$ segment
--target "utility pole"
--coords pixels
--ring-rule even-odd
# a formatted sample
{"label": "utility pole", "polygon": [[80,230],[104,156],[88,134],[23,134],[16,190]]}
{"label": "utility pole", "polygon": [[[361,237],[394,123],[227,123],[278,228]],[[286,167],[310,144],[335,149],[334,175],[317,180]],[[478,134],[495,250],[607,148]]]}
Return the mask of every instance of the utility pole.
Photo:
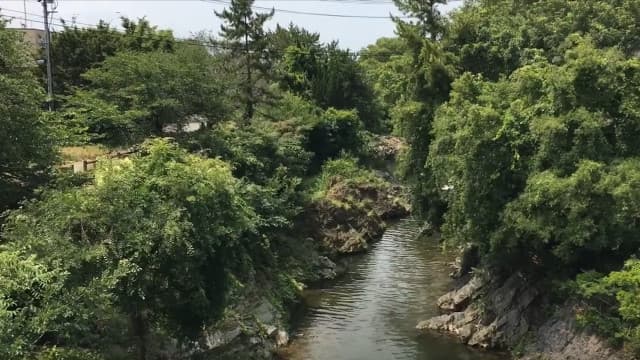
{"label": "utility pole", "polygon": [[26,29],[28,26],[28,18],[27,9],[26,0],[23,0],[24,19],[23,29],[24,28]]}
{"label": "utility pole", "polygon": [[50,0],[37,0],[42,3],[43,8],[44,22],[44,28],[45,34],[44,38],[45,56],[47,76],[47,99],[48,107],[49,111],[53,111],[53,84],[52,73],[51,54],[50,47],[51,39],[49,25],[48,21],[50,12],[49,11],[47,5]]}

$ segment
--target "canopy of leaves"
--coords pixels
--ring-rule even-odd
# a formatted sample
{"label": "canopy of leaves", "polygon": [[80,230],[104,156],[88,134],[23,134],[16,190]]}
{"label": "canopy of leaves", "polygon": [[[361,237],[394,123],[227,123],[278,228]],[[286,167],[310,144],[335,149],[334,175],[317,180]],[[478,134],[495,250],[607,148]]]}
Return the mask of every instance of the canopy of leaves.
{"label": "canopy of leaves", "polygon": [[[514,72],[508,79],[495,83],[484,81],[482,77],[466,74],[455,82],[451,100],[438,111],[434,127],[434,140],[430,147],[429,163],[434,172],[435,185],[446,199],[449,207],[444,228],[448,238],[479,243],[488,251],[508,256],[498,256],[500,263],[513,261],[513,265],[538,264],[548,257],[573,269],[581,263],[589,263],[600,254],[613,252],[626,257],[636,241],[628,235],[634,231],[634,222],[617,222],[615,215],[630,205],[619,202],[636,196],[634,158],[640,155],[635,138],[640,130],[637,105],[640,63],[634,59],[628,60],[617,50],[596,50],[591,41],[575,37],[569,39],[562,64],[555,65],[541,59]],[[547,270],[555,267],[544,265]]]}
{"label": "canopy of leaves", "polygon": [[538,54],[542,54],[550,61],[561,60],[564,52],[563,44],[568,36],[575,33],[590,37],[596,47],[617,47],[627,55],[632,55],[640,49],[640,18],[639,5],[636,0],[615,0],[611,1],[593,0],[479,0],[466,2],[462,8],[453,14],[445,41],[446,48],[459,58],[459,65],[463,70],[481,74],[496,81],[501,74],[509,74]]}
{"label": "canopy of leaves", "polygon": [[0,138],[0,212],[14,205],[28,193],[29,189],[46,179],[55,156],[53,149],[53,141],[49,133],[49,124],[44,121],[41,112],[41,105],[44,100],[44,94],[35,75],[36,71],[35,64],[27,47],[22,41],[20,33],[7,30],[4,23],[0,21],[0,127],[2,131]]}
{"label": "canopy of leaves", "polygon": [[143,320],[154,326],[167,326],[165,330],[180,338],[197,334],[203,325],[218,318],[222,312],[230,285],[229,273],[245,255],[245,234],[252,232],[255,226],[255,214],[242,197],[238,181],[233,178],[229,166],[220,160],[203,158],[189,154],[164,140],[147,142],[141,154],[130,159],[106,161],[99,164],[93,183],[80,188],[46,192],[42,199],[13,214],[7,226],[5,237],[11,248],[24,249],[36,255],[45,266],[67,273],[64,285],[68,291],[76,291],[96,283],[105,284],[97,293],[111,297],[116,310],[131,317],[134,321]]}
{"label": "canopy of leaves", "polygon": [[356,110],[366,129],[372,131],[379,131],[384,130],[382,109],[354,53],[339,48],[336,41],[322,46],[316,42],[302,41],[295,41],[285,51],[281,66],[283,77],[282,84],[285,89],[305,98],[326,109],[331,107],[342,110]]}
{"label": "canopy of leaves", "polygon": [[167,124],[175,124],[180,130],[194,116],[198,116],[210,123],[218,121],[226,112],[223,100],[224,84],[219,81],[220,68],[216,65],[216,61],[204,48],[196,46],[185,46],[178,52],[173,53],[159,52],[122,52],[108,58],[100,65],[88,71],[82,76],[88,83],[86,90],[80,90],[68,99],[61,116],[69,121],[77,121],[85,124],[92,141],[115,145],[120,144],[134,143],[151,134],[159,134]]}
{"label": "canopy of leaves", "polygon": [[611,339],[617,342],[623,341],[630,353],[636,356],[640,355],[640,309],[637,304],[640,296],[640,261],[634,257],[626,262],[622,270],[612,272],[606,276],[593,272],[589,272],[579,275],[574,285],[577,291],[583,298],[588,300],[590,304],[579,315],[578,319],[581,323],[606,335]]}
{"label": "canopy of leaves", "polygon": [[86,87],[87,81],[80,76],[109,57],[121,51],[148,52],[153,51],[172,52],[176,45],[172,32],[168,30],[159,30],[143,18],[136,22],[122,17],[122,26],[125,32],[120,32],[101,21],[96,27],[89,27],[65,26],[64,30],[53,34],[52,39],[52,63],[54,67],[54,78],[55,92],[59,94],[68,94],[72,92],[74,87]]}

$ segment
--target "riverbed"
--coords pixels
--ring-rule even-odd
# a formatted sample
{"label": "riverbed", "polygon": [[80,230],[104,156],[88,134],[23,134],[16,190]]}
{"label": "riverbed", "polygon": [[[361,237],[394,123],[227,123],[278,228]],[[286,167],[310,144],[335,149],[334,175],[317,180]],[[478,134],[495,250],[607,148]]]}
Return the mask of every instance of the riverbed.
{"label": "riverbed", "polygon": [[305,291],[305,307],[294,319],[294,340],[282,356],[289,360],[385,360],[389,359],[412,360],[498,360],[509,359],[506,355],[495,354],[471,349],[459,343],[455,338],[434,333],[419,333],[415,328],[417,322],[439,314],[435,305],[438,297],[450,290],[453,285],[448,275],[452,254],[443,253],[436,239],[419,236],[420,222],[408,219],[395,224],[386,231],[383,237],[368,253],[353,259],[347,274],[321,288]]}

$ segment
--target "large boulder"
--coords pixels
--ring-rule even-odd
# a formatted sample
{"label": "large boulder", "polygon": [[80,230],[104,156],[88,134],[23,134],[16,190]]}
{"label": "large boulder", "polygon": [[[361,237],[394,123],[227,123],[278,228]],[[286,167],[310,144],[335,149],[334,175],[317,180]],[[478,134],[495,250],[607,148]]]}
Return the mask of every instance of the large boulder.
{"label": "large boulder", "polygon": [[289,340],[280,311],[270,301],[263,297],[258,297],[256,301],[246,301],[242,302],[229,311],[225,317],[215,325],[204,330],[201,338],[189,353],[199,359],[244,359],[267,360],[273,359],[277,349],[287,344]]}
{"label": "large boulder", "polygon": [[483,276],[473,276],[470,281],[460,288],[450,292],[442,296],[437,300],[437,304],[440,309],[448,312],[455,311],[459,311],[467,307],[469,303],[480,295],[480,290],[488,283]]}
{"label": "large boulder", "polygon": [[376,183],[356,183],[348,181],[338,181],[330,186],[323,198],[315,200],[307,211],[308,228],[315,230],[313,237],[320,240],[323,248],[330,254],[352,254],[362,252],[368,249],[368,244],[380,239],[387,225],[386,221],[398,219],[409,214],[409,207],[403,196],[401,187],[390,184],[383,185]]}
{"label": "large boulder", "polygon": [[448,332],[457,336],[465,343],[471,346],[489,349],[508,349],[525,344],[521,359],[532,360],[606,360],[624,360],[619,351],[614,350],[602,339],[576,326],[575,315],[570,304],[563,305],[551,316],[544,317],[543,307],[547,305],[543,291],[520,273],[516,273],[503,280],[494,280],[488,283],[478,276],[473,277],[466,285],[443,296],[438,301],[439,308],[451,312],[420,322],[416,327],[421,330],[431,330]]}
{"label": "large boulder", "polygon": [[625,358],[632,359],[627,357],[620,351],[612,348],[607,341],[582,329],[576,324],[574,307],[569,303],[557,308],[553,315],[549,318],[531,334],[531,340],[524,349],[522,360],[621,360]]}

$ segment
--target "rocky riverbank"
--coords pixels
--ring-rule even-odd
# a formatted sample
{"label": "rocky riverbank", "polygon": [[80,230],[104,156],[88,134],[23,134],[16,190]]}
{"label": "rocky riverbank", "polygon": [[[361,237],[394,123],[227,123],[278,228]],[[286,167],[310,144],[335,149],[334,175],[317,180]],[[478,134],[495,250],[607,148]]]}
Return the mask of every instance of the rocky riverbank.
{"label": "rocky riverbank", "polygon": [[621,360],[626,358],[620,351],[612,349],[606,341],[580,328],[576,323],[575,306],[570,302],[560,305],[550,306],[547,292],[541,285],[528,279],[521,273],[516,273],[506,278],[499,279],[493,278],[487,273],[477,272],[472,275],[467,275],[468,281],[458,288],[439,298],[438,305],[444,314],[418,323],[417,328],[426,331],[443,331],[454,335],[470,346],[491,349],[511,350],[516,358],[530,360],[572,360]]}

